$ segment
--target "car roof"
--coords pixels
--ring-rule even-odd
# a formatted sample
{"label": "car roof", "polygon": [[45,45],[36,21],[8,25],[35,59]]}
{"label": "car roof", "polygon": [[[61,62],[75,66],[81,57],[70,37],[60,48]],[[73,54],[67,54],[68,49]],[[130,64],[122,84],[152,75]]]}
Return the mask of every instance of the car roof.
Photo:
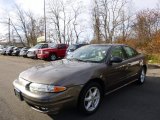
{"label": "car roof", "polygon": [[128,46],[124,44],[89,44],[91,45],[95,45],[106,46]]}

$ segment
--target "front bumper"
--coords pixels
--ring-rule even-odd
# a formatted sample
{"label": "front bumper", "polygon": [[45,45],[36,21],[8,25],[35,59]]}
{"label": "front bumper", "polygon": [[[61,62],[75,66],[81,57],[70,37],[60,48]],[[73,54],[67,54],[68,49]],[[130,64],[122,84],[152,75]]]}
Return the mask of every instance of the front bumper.
{"label": "front bumper", "polygon": [[36,58],[36,56],[37,58],[36,53],[32,52],[28,52],[27,55],[27,57],[32,58]]}
{"label": "front bumper", "polygon": [[27,56],[27,52],[20,52],[20,54],[18,55],[23,56]]}
{"label": "front bumper", "polygon": [[21,92],[21,95],[22,99],[20,100],[24,100],[30,107],[39,112],[46,113],[56,113],[61,109],[65,107],[73,106],[77,105],[78,97],[80,92],[82,88],[82,86],[76,86],[68,88],[67,89],[66,91],[58,93],[35,93],[31,92],[26,88],[19,83],[18,80],[13,81],[14,89],[15,89]]}

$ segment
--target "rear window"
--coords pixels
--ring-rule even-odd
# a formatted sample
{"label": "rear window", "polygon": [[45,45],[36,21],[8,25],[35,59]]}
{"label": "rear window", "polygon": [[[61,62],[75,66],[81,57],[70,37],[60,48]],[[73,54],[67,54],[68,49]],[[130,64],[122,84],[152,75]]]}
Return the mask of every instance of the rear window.
{"label": "rear window", "polygon": [[70,45],[68,49],[69,50],[74,50],[78,48],[78,45]]}

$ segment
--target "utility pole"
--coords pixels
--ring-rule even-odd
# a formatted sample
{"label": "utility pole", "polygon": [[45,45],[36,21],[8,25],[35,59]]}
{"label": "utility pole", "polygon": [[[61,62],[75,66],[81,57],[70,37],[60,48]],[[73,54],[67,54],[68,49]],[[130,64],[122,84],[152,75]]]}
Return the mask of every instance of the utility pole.
{"label": "utility pole", "polygon": [[47,41],[46,28],[46,9],[45,0],[44,1],[44,18],[45,30],[45,43]]}
{"label": "utility pole", "polygon": [[11,43],[11,39],[10,30],[10,24],[11,22],[9,17],[8,26],[8,32],[9,44]]}

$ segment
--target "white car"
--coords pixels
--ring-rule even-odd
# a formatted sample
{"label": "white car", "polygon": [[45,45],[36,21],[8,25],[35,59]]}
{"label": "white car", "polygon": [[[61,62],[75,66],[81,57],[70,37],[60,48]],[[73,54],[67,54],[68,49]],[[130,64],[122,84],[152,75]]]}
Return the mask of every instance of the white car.
{"label": "white car", "polygon": [[3,53],[3,49],[6,48],[2,45],[0,45],[0,54],[2,54]]}
{"label": "white car", "polygon": [[37,54],[38,50],[44,48],[48,48],[48,43],[40,43],[36,45],[28,50],[27,57],[32,58],[37,58]]}

